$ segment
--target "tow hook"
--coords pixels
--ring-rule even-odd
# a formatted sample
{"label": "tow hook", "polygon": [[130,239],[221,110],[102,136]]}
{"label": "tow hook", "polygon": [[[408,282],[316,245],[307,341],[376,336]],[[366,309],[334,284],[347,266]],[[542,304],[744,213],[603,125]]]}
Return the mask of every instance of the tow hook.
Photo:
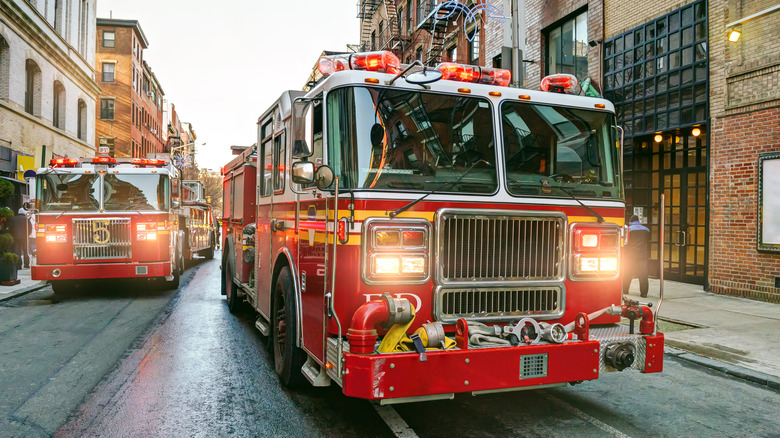
{"label": "tow hook", "polygon": [[607,346],[605,350],[604,357],[606,364],[620,371],[633,365],[635,358],[635,350],[633,344],[627,343],[620,344],[612,344]]}

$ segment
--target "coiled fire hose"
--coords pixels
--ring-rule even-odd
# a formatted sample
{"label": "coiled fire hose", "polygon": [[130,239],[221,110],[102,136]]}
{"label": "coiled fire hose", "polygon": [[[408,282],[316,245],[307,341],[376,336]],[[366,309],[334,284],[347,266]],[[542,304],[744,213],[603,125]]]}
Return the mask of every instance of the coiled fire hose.
{"label": "coiled fire hose", "polygon": [[415,309],[412,305],[412,318],[407,324],[395,324],[388,331],[377,349],[379,353],[402,352],[416,351],[422,353],[427,350],[450,349],[456,346],[455,340],[445,336],[443,326],[440,322],[426,323],[419,328],[411,335],[405,334],[414,321],[415,315]]}

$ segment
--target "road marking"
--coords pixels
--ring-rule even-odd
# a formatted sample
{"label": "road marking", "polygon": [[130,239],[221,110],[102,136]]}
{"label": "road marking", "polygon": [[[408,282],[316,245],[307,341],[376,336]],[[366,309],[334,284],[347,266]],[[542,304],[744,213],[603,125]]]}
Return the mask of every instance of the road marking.
{"label": "road marking", "polygon": [[385,406],[379,405],[374,405],[374,407],[377,412],[397,438],[419,438],[412,428],[406,423],[392,406],[386,405]]}
{"label": "road marking", "polygon": [[630,436],[584,412],[553,395],[549,394],[545,394],[544,397],[553,403],[574,413],[578,417],[582,419],[613,436],[621,438],[630,438]]}

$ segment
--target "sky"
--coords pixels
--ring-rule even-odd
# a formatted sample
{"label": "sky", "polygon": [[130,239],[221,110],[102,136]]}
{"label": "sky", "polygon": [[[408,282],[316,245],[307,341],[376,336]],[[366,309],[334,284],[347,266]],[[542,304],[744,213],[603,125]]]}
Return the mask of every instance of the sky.
{"label": "sky", "polygon": [[137,20],[150,43],[143,56],[161,83],[167,101],[174,104],[181,122],[191,122],[197,135],[197,161],[200,168],[217,170],[231,159],[230,145],[250,145],[256,142],[258,117],[286,90],[301,90],[322,50],[344,51],[347,45],[359,42],[359,21],[357,17],[357,0],[222,0],[217,2],[201,0],[97,0],[97,18],[106,18]]}

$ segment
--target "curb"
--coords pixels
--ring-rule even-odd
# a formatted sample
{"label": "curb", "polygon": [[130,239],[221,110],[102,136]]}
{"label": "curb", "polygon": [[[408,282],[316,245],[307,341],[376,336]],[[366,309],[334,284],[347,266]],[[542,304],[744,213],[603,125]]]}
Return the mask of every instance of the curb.
{"label": "curb", "polygon": [[664,351],[665,354],[676,358],[724,373],[728,375],[746,380],[760,385],[767,386],[776,390],[780,390],[780,377],[775,376],[738,366],[726,363],[673,347],[665,346]]}
{"label": "curb", "polygon": [[7,301],[17,297],[22,296],[27,294],[41,289],[49,285],[42,281],[37,284],[21,289],[16,290],[9,293],[8,295],[0,296],[0,302]]}

